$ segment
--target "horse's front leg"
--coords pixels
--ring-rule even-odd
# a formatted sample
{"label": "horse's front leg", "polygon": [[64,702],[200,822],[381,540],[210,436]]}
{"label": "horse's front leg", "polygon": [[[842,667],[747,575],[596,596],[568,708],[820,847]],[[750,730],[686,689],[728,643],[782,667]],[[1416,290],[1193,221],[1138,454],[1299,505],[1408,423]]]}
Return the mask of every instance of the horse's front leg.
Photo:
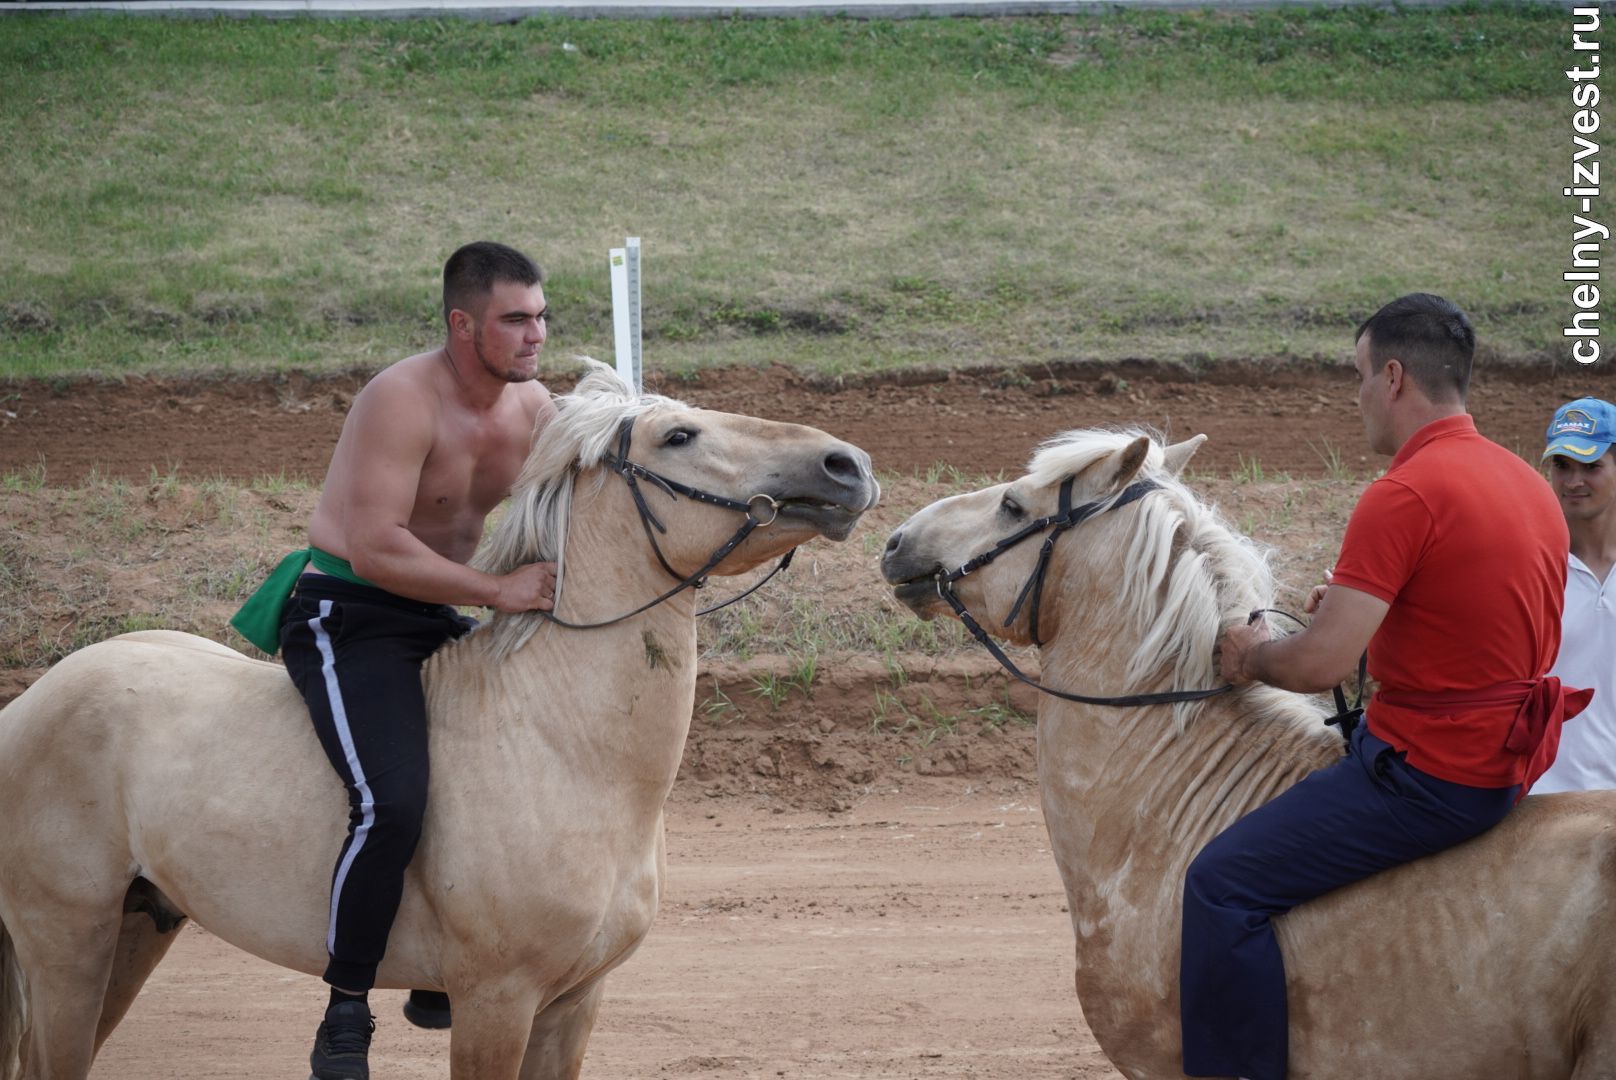
{"label": "horse's front leg", "polygon": [[518,1080],[536,1011],[541,998],[539,989],[527,981],[512,977],[493,977],[462,987],[450,986],[454,1014],[450,1040],[450,1080]]}
{"label": "horse's front leg", "polygon": [[603,994],[605,979],[601,978],[581,992],[571,993],[550,1004],[534,1018],[519,1080],[576,1080],[581,1071],[587,1044]]}

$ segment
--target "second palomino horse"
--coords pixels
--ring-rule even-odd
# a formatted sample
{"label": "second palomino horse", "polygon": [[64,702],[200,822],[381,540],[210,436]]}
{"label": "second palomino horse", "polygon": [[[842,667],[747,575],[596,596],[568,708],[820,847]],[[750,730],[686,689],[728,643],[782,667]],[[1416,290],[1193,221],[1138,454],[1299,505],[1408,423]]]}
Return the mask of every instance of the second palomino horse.
{"label": "second palomino horse", "polygon": [[[1297,1080],[1425,1079],[1599,1080],[1616,1076],[1616,792],[1529,797],[1497,828],[1481,838],[1321,897],[1275,920],[1286,966],[1291,1029],[1289,1075]],[[1211,655],[1221,629],[1272,603],[1271,579],[1261,556],[1176,478],[1201,439],[1168,447],[1141,433],[1079,430],[1042,448],[1025,477],[932,504],[910,518],[890,537],[882,566],[898,597],[923,617],[952,614],[944,590],[1006,641],[1028,644],[1035,610],[1042,684],[1084,696],[1123,697],[1216,687]],[[1177,991],[1182,888],[1187,865],[1206,842],[1243,814],[1342,754],[1341,739],[1308,698],[1258,685],[1194,701],[1109,706],[1044,697],[1038,714],[1040,797],[1076,934],[1076,987],[1085,1018],[1107,1056],[1129,1080],[1182,1078]],[[1091,510],[1052,547],[1036,598],[1025,585],[1037,572],[1040,544],[1029,539],[941,588],[939,580],[1058,507],[1067,481],[1069,505]]]}

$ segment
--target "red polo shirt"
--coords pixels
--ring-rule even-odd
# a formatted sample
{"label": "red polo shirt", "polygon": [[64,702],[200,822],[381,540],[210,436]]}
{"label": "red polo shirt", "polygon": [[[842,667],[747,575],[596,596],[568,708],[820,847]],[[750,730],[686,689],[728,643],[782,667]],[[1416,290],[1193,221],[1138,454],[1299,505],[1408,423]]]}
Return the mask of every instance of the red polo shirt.
{"label": "red polo shirt", "polygon": [[[1350,520],[1331,582],[1379,597],[1391,606],[1368,646],[1368,667],[1384,692],[1440,692],[1477,690],[1517,680],[1536,680],[1549,670],[1559,649],[1569,535],[1561,511],[1546,481],[1519,457],[1479,435],[1469,414],[1438,419],[1417,431],[1396,454],[1387,472],[1363,493]],[[1440,779],[1480,787],[1506,787],[1526,779],[1528,756],[1504,748],[1517,706],[1501,705],[1454,711],[1399,707],[1384,701],[1378,690],[1366,711],[1370,731],[1407,755],[1410,764]]]}

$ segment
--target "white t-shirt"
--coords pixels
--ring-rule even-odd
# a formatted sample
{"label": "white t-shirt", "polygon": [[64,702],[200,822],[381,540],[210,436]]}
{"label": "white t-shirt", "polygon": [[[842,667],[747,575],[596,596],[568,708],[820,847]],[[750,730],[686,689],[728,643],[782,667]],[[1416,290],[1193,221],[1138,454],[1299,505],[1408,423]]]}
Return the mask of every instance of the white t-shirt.
{"label": "white t-shirt", "polygon": [[1532,794],[1595,788],[1616,788],[1616,588],[1607,588],[1616,574],[1615,570],[1602,583],[1574,554],[1569,556],[1561,648],[1551,672],[1570,688],[1595,688],[1595,695],[1587,709],[1565,723],[1555,763],[1532,787]]}

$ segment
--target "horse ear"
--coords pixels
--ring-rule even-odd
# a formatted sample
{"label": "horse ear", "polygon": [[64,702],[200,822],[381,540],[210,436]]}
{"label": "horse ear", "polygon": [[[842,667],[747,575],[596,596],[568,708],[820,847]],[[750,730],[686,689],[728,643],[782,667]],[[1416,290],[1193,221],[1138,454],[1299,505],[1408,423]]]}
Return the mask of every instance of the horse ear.
{"label": "horse ear", "polygon": [[1110,457],[1114,470],[1106,490],[1121,490],[1132,481],[1144,464],[1151,445],[1150,439],[1146,436],[1141,435]]}
{"label": "horse ear", "polygon": [[1175,476],[1179,475],[1198,449],[1207,439],[1206,434],[1197,434],[1189,439],[1164,448],[1164,466],[1169,473]]}

